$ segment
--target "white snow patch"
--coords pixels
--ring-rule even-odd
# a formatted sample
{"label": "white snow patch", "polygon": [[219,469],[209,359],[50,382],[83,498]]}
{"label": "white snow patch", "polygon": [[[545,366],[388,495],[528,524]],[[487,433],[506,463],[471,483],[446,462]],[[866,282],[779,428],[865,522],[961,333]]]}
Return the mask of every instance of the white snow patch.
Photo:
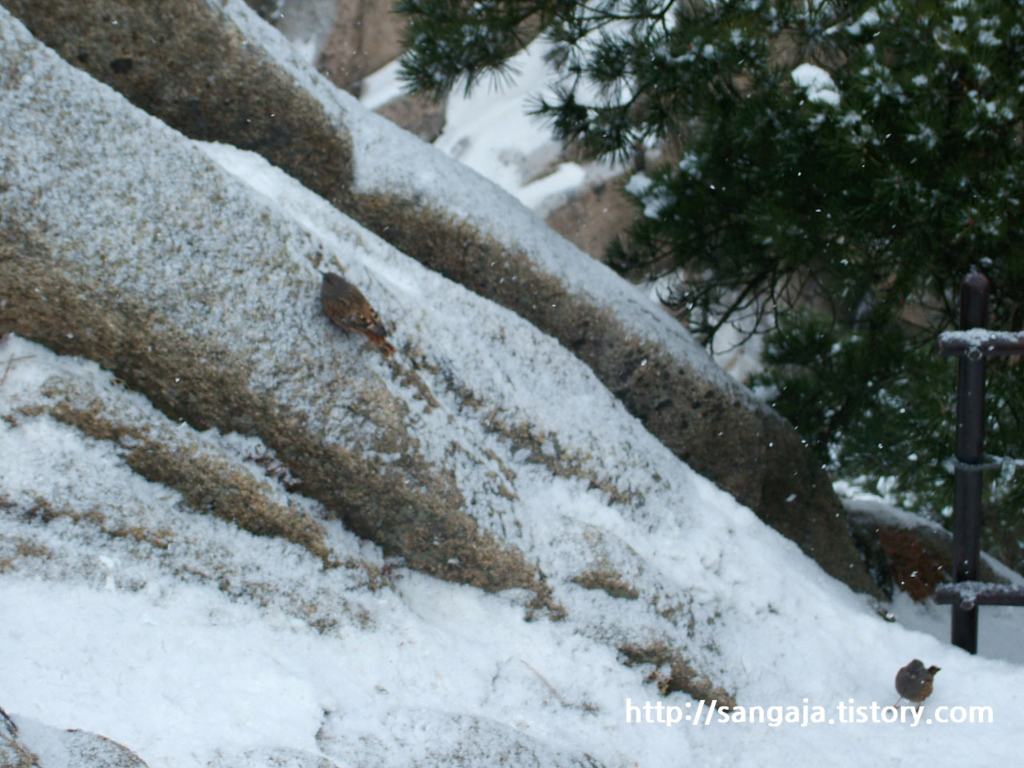
{"label": "white snow patch", "polygon": [[835,106],[839,105],[840,97],[834,82],[828,72],[815,65],[804,63],[794,69],[791,75],[797,86],[806,90],[808,99],[813,102],[825,103]]}
{"label": "white snow patch", "polygon": [[360,100],[368,109],[376,110],[400,96],[404,93],[402,82],[399,77],[401,65],[400,60],[395,60],[363,79],[361,83]]}

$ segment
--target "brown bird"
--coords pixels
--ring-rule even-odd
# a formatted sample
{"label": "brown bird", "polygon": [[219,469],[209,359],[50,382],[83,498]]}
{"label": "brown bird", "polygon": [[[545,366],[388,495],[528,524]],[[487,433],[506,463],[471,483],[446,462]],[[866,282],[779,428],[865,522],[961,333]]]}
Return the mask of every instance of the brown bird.
{"label": "brown bird", "polygon": [[925,668],[921,660],[915,659],[899,670],[895,679],[895,686],[900,698],[897,703],[904,698],[915,703],[922,703],[933,691],[933,679],[936,673],[940,671],[940,667],[932,666]]}
{"label": "brown bird", "polygon": [[394,353],[395,349],[386,339],[386,331],[377,314],[357,287],[336,274],[324,273],[323,278],[321,296],[324,311],[329,319],[344,330],[357,332],[362,334],[388,357]]}

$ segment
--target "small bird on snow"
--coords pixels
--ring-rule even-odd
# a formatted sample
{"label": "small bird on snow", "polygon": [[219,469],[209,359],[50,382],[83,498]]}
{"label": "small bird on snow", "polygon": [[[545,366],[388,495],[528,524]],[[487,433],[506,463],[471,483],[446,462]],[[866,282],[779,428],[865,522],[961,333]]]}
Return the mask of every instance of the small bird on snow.
{"label": "small bird on snow", "polygon": [[920,660],[915,659],[899,670],[895,679],[895,687],[900,696],[895,706],[903,699],[920,704],[933,692],[933,680],[936,673],[940,671],[940,667],[932,666],[926,668]]}

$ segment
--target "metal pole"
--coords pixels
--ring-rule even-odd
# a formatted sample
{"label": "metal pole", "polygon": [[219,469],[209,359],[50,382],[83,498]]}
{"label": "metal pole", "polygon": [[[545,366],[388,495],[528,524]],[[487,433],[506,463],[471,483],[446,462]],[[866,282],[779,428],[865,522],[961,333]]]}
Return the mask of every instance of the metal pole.
{"label": "metal pole", "polygon": [[[955,489],[953,554],[954,582],[976,581],[978,577],[978,564],[980,553],[980,513],[982,489],[982,472],[958,468],[955,472]],[[979,350],[975,358],[974,354],[961,355],[958,364],[956,455],[959,461],[968,464],[982,463],[983,457],[984,414],[984,356]],[[972,272],[964,278],[961,288],[961,330],[984,328],[987,322],[988,300],[991,288],[990,282],[983,274]],[[951,642],[973,654],[977,652],[978,610],[977,605],[966,611],[957,605],[952,608]]]}

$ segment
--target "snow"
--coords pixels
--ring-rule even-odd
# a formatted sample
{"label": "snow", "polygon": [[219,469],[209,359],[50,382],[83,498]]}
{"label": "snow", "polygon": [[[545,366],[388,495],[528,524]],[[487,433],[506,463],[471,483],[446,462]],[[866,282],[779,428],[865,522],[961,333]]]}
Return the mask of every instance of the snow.
{"label": "snow", "polygon": [[398,75],[401,68],[400,59],[391,62],[362,80],[361,85],[360,100],[363,105],[372,110],[378,109],[404,93],[403,85]]}
{"label": "snow", "polygon": [[956,594],[959,598],[961,607],[969,610],[979,603],[979,598],[996,598],[1017,597],[1022,593],[1019,586],[1000,584],[993,584],[977,581],[962,581],[948,587],[948,591]]}
{"label": "snow", "polygon": [[982,45],[992,47],[996,47],[1001,46],[1003,41],[998,38],[991,30],[984,29],[978,31],[978,42]]}
{"label": "snow", "polygon": [[642,173],[635,173],[630,178],[624,188],[626,192],[641,199],[644,204],[644,216],[650,218],[657,219],[665,208],[672,205],[675,201],[672,195],[662,188],[654,187],[654,182],[649,177]]}
{"label": "snow", "polygon": [[[522,320],[421,267],[256,156],[222,145],[195,144],[135,113],[126,101],[27,47],[18,61],[35,78],[62,77],[83,122],[94,107],[136,134],[107,129],[102,180],[147,169],[155,186],[132,194],[167,198],[186,213],[213,194],[243,221],[265,214],[265,233],[192,231],[199,243],[248,254],[271,232],[288,234],[287,258],[298,260],[311,243],[364,286],[382,315],[401,318],[394,335],[422,347],[424,377],[442,407],[419,414],[414,433],[429,458],[451,467],[480,525],[530,556],[550,578],[566,619],[528,618],[522,590],[491,594],[409,571],[326,516],[320,506],[266,477],[274,495],[314,516],[334,557],[357,565],[330,569],[303,547],[189,509],[175,490],[133,472],[121,447],[60,422],[49,413],[56,383],[90,393],[88,401],[165,429],[172,426],[158,410],[91,362],[64,356],[12,335],[0,347],[0,705],[40,743],[48,737],[35,725],[92,730],[125,744],[155,768],[228,765],[244,768],[322,757],[341,765],[496,765],[502,756],[527,766],[822,765],[896,764],[911,753],[925,765],[954,765],[983,758],[991,764],[1017,757],[1023,745],[1018,708],[1024,673],[1015,663],[967,655],[940,639],[882,621],[872,603],[828,578],[794,546],[679,461],[644,430],[576,359]],[[697,702],[681,692],[659,695],[653,665],[626,666],[615,647],[623,641],[668,641],[746,706],[822,706],[834,718],[839,704],[892,704],[894,671],[914,657],[943,668],[921,724],[796,724],[627,722],[627,703],[653,702],[696,713]],[[551,265],[568,252],[534,217],[443,158],[415,146],[339,94],[327,95],[358,139],[359,183],[371,189],[405,184],[456,208],[479,189],[480,210],[464,213],[548,255]],[[18,184],[52,230],[113,238],[136,210],[98,198],[95,218],[61,219],[59,212],[78,188],[59,185],[43,160]],[[470,389],[506,423],[533,426],[546,456],[579,462],[585,473],[558,475],[485,427],[453,392]],[[250,470],[251,439],[172,425],[181,438]],[[639,597],[616,599],[569,578],[599,565],[618,572]],[[985,726],[935,722],[938,707],[990,705],[995,722]],[[49,149],[44,125],[34,146],[0,143],[15,169]],[[490,475],[501,464],[514,475],[515,499],[496,494]],[[610,275],[595,271],[575,280],[622,292]],[[1024,616],[1018,611],[998,626],[1019,635]],[[227,4],[244,29],[257,24],[235,3]],[[373,567],[391,572],[382,585],[369,576]],[[464,445],[466,458],[448,456],[452,444]],[[223,279],[211,257],[206,279]],[[181,267],[181,259],[167,258],[168,274]]]}
{"label": "snow", "polygon": [[[989,658],[1006,660],[1016,665],[1024,665],[1024,646],[1020,641],[1020,606],[982,606],[979,613],[979,655]],[[950,607],[936,604],[931,598],[919,604],[902,592],[895,594],[890,610],[898,622],[908,629],[928,634],[943,642],[948,642],[951,629]]]}
{"label": "snow", "polygon": [[854,22],[845,27],[849,34],[854,35],[860,35],[865,27],[873,28],[878,26],[881,20],[878,11],[874,8],[869,8]]}
{"label": "snow", "polygon": [[[36,574],[23,564],[0,579],[0,654],[5,660],[0,676],[5,708],[23,728],[34,721],[103,733],[135,750],[150,766],[261,765],[280,755],[324,755],[340,764],[431,765],[437,741],[501,750],[520,743],[538,751],[543,765],[569,765],[568,755],[586,752],[605,765],[678,765],[682,759],[702,764],[815,765],[823,749],[833,765],[855,766],[894,758],[904,750],[966,759],[965,737],[981,726],[930,725],[917,735],[908,724],[778,725],[772,742],[765,742],[767,724],[668,725],[625,721],[625,704],[660,700],[644,673],[621,665],[612,648],[579,635],[568,622],[526,622],[516,600],[434,580],[400,569],[393,589],[374,590],[315,567],[308,555],[288,545],[255,537],[221,521],[184,514],[169,489],[132,478],[108,448],[42,419],[30,427],[2,428],[3,459],[19,454],[35,464],[36,481],[62,482],[95,506],[136,505],[174,529],[178,563],[158,563],[140,542],[105,540],[99,549],[85,521],[57,524],[4,515],[2,540],[40,538],[53,549]],[[944,667],[925,715],[936,707],[979,702],[994,707],[996,724],[984,727],[993,759],[1016,750],[1014,682],[1022,676],[1010,665],[969,658],[941,643],[885,624],[842,597],[838,605],[794,594],[778,596],[777,610],[790,614],[792,598],[819,628],[810,637],[782,642],[771,613],[763,614],[756,642],[749,635],[734,662],[755,670],[764,694],[746,700],[748,704],[834,707],[852,697],[859,705],[893,696],[887,673],[915,655]],[[217,568],[226,579],[246,568],[252,581],[273,583],[284,593],[352,602],[368,616],[367,628],[347,618],[331,631],[319,632],[278,605],[229,595],[212,579],[180,577],[186,563],[194,573]],[[19,356],[5,383],[5,395],[13,401],[54,373],[107,380],[95,365],[63,358],[14,337],[4,345],[2,357]],[[756,606],[765,587],[743,579],[734,611]],[[898,601],[892,608],[921,625],[940,619],[913,604]],[[798,686],[779,690],[771,680],[794,665],[803,671]],[[695,711],[687,697],[675,693],[662,700],[686,713]],[[374,556],[348,533],[335,545]],[[1021,630],[1012,615],[1004,619],[1010,632]],[[701,566],[713,570],[715,558],[704,557]],[[493,765],[482,756],[467,765]],[[803,558],[792,548],[787,559]]]}
{"label": "snow", "polygon": [[557,157],[561,149],[544,124],[525,115],[525,107],[535,88],[535,84],[546,79],[548,72],[541,51],[534,45],[513,57],[508,64],[513,75],[506,80],[497,80],[488,86],[479,86],[469,96],[461,90],[454,90],[447,100],[445,129],[434,143],[438,149],[476,171],[513,194],[525,187],[526,177],[540,171],[548,161]]}
{"label": "snow", "polygon": [[1000,331],[981,328],[974,328],[965,330],[947,331],[940,334],[939,340],[940,344],[955,344],[973,347],[981,347],[988,344],[1003,345],[1015,345],[1024,343],[1024,333],[1012,331]]}
{"label": "snow", "polygon": [[804,63],[798,66],[792,71],[791,76],[797,86],[806,90],[808,99],[813,102],[818,102],[838,106],[840,101],[840,96],[831,77],[826,71],[819,67],[808,63]]}
{"label": "snow", "polygon": [[[87,379],[103,390],[117,385],[97,367],[11,337],[0,349],[0,361],[13,360],[3,386],[0,468],[6,498],[24,511],[40,492],[68,506],[138,515],[151,530],[167,529],[175,545],[159,558],[145,541],[104,538],[84,517],[46,522],[25,512],[3,515],[2,540],[46,546],[48,558],[25,557],[0,580],[3,707],[15,718],[96,731],[131,747],[152,766],[263,765],[270,755],[307,754],[385,765],[430,764],[439,744],[473,743],[483,750],[527,743],[545,765],[569,764],[566,755],[586,752],[605,765],[676,765],[680,762],[751,764],[748,750],[757,749],[759,764],[816,764],[814,755],[827,748],[835,765],[858,765],[913,749],[964,755],[962,727],[932,725],[922,735],[880,724],[779,726],[772,747],[763,743],[763,726],[717,723],[698,729],[625,721],[625,702],[662,701],[685,711],[691,700],[679,693],[662,698],[644,678],[652,669],[624,667],[610,646],[581,632],[575,622],[525,621],[521,598],[444,583],[398,568],[394,588],[374,590],[349,574],[321,570],[310,554],[290,544],[253,536],[225,522],[185,512],[174,491],[134,476],[112,448],[42,416],[12,426],[8,421],[56,375]],[[627,534],[648,568],[673,570],[692,597],[717,607],[723,671],[738,685],[743,704],[834,706],[848,698],[889,704],[893,671],[911,657],[923,656],[945,670],[933,706],[983,702],[996,707],[998,727],[1008,755],[1014,746],[1012,684],[1024,676],[1007,665],[968,657],[940,642],[890,626],[728,498],[695,478],[688,494],[703,515],[684,524],[683,539],[665,536],[669,498],[648,500],[660,513],[631,522],[579,485],[547,480],[517,512],[530,525],[580,514],[593,529]],[[315,197],[258,158],[226,147],[202,146],[287,211],[303,211],[316,223]],[[587,589],[561,594],[572,613],[601,609],[606,629],[651,622],[641,601],[626,601],[613,613]],[[345,607],[334,630],[320,632],[289,607],[312,601]],[[331,547],[381,563],[380,555],[350,534],[335,530]],[[592,430],[612,413],[602,395],[578,430]],[[273,586],[269,603],[246,596],[245,583]],[[232,436],[206,435],[232,451]],[[228,592],[217,586],[224,579],[242,582]],[[711,728],[730,727],[728,742]],[[484,755],[469,765],[494,764]],[[706,538],[716,528],[727,537]]]}
{"label": "snow", "polygon": [[[622,171],[620,167],[598,163],[581,164],[560,159],[563,152],[548,123],[526,113],[540,96],[552,97],[548,85],[553,74],[544,61],[551,44],[539,38],[510,59],[508,70],[504,75],[473,89],[469,94],[458,88],[448,96],[445,114],[445,128],[433,144],[442,152],[496,184],[539,215],[545,215],[567,199],[568,195],[586,186],[613,177]],[[376,89],[394,70],[394,64],[389,64],[369,79]],[[379,99],[372,93],[360,100],[372,109]],[[393,86],[382,90],[393,93],[398,89]]]}

